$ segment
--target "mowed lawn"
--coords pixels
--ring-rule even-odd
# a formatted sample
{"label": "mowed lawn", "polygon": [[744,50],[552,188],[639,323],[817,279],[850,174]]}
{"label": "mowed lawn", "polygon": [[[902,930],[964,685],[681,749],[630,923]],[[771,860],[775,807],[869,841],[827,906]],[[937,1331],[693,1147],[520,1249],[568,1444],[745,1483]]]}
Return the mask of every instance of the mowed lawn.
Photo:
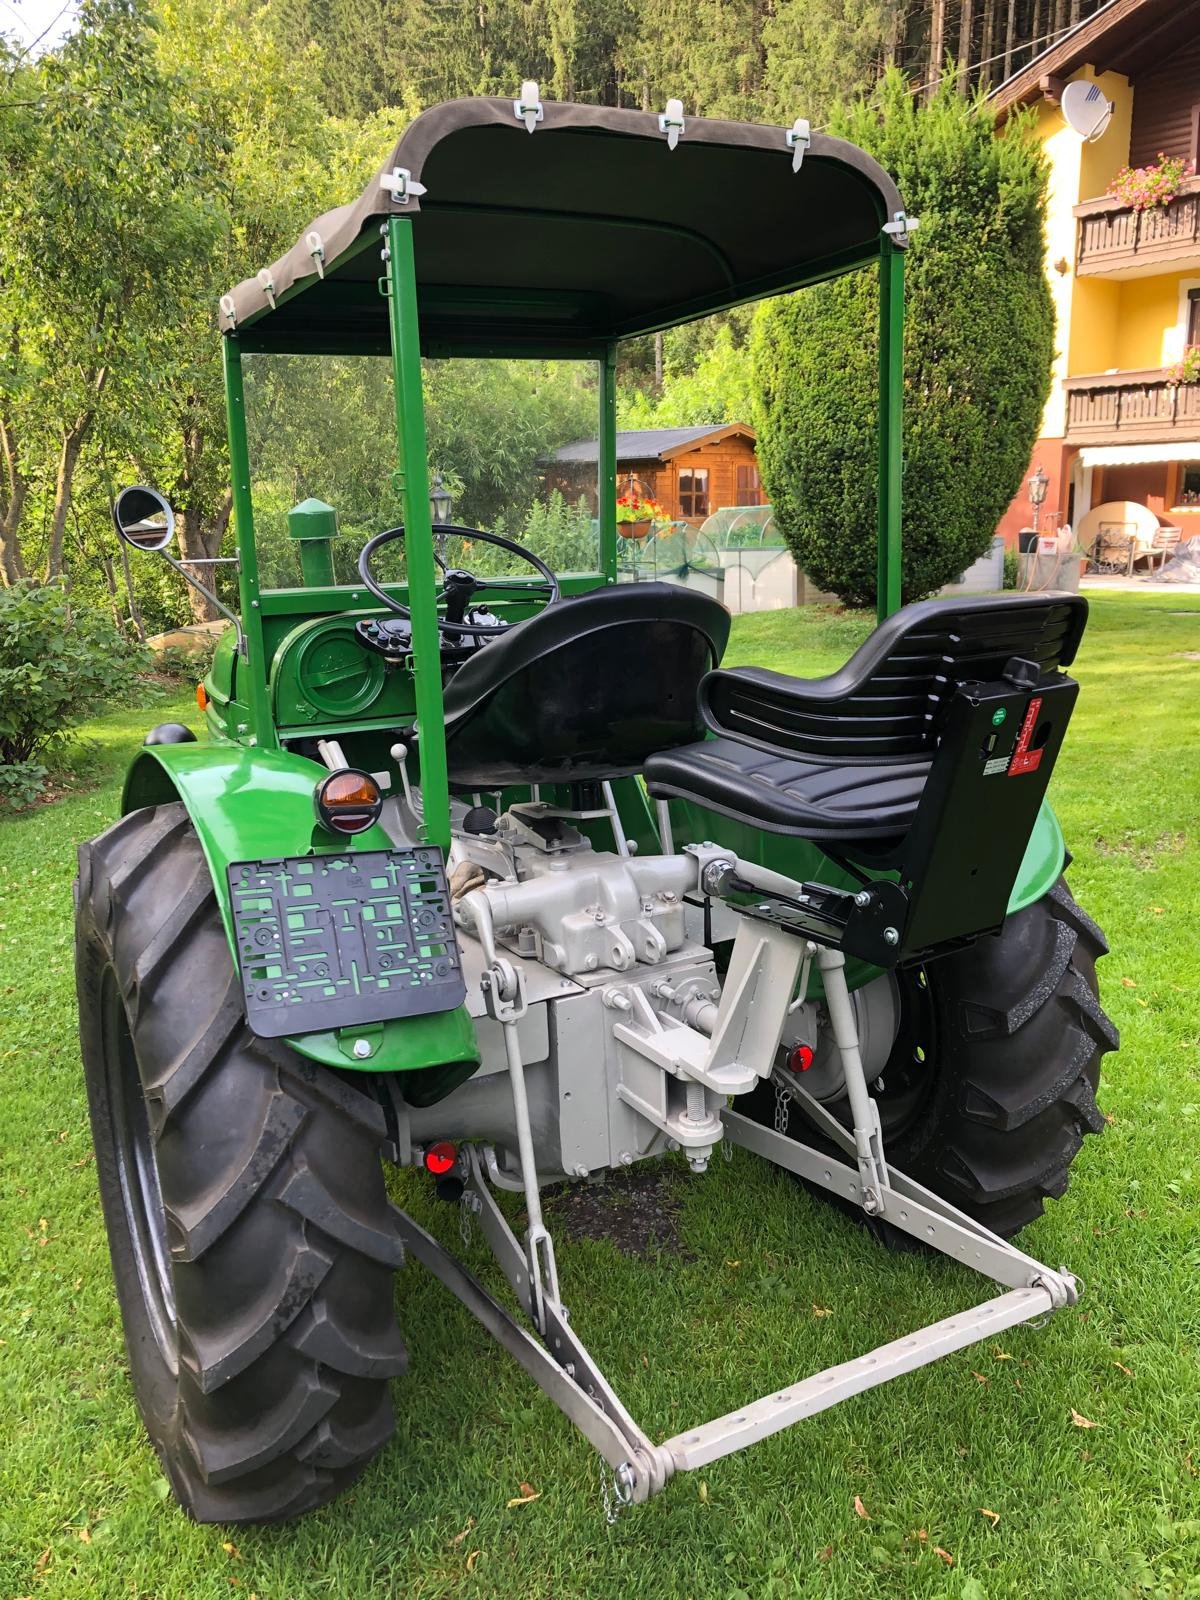
{"label": "mowed lawn", "polygon": [[[595,1454],[507,1358],[418,1266],[403,1271],[397,1289],[412,1369],[394,1388],[398,1434],[364,1479],[336,1504],[289,1527],[233,1530],[189,1524],[170,1499],[133,1407],[97,1202],[75,1032],[70,891],[76,843],[114,818],[122,769],[149,723],[189,712],[184,697],[95,722],[84,790],[0,825],[0,1596],[279,1600],[292,1596],[491,1596],[554,1600],[724,1597],[1176,1597],[1200,1595],[1200,1106],[1197,912],[1200,907],[1200,596],[1097,598],[1077,671],[1084,689],[1052,793],[1074,855],[1071,886],[1112,942],[1101,971],[1105,1003],[1123,1032],[1122,1053],[1108,1058],[1100,1098],[1110,1126],[1082,1152],[1068,1190],[1023,1241],[1050,1264],[1067,1263],[1087,1284],[1080,1307],[904,1378],[695,1475],[680,1475],[659,1499],[605,1526]],[[659,1438],[985,1297],[988,1285],[947,1261],[886,1254],[851,1224],[741,1152],[700,1180],[678,1174],[681,1245],[654,1259],[625,1258],[604,1242],[563,1243],[558,1258],[573,1319],[640,1420]],[[835,666],[865,633],[866,620],[784,612],[737,621],[730,659],[810,672]],[[457,1239],[457,1213],[430,1201],[421,1178],[404,1174],[395,1190],[448,1241]]]}

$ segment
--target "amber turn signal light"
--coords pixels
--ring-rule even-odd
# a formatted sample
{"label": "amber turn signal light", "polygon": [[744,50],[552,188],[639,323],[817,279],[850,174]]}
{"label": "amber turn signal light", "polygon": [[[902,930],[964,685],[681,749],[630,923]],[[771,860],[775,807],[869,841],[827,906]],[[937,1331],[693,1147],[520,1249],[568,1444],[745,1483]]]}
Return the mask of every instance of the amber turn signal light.
{"label": "amber turn signal light", "polygon": [[318,783],[314,797],[317,816],[320,823],[334,833],[349,835],[361,833],[377,821],[382,808],[383,798],[378,784],[372,776],[358,769],[347,768],[329,774]]}
{"label": "amber turn signal light", "polygon": [[208,704],[208,697],[202,681],[196,684],[195,696],[196,702],[201,712],[206,711]]}

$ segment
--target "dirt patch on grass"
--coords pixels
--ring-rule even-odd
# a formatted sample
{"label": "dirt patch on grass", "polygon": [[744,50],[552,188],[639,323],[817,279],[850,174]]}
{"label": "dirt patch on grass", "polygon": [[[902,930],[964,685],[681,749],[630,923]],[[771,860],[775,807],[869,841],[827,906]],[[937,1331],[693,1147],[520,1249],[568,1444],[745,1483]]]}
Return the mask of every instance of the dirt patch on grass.
{"label": "dirt patch on grass", "polygon": [[1186,834],[1181,831],[1163,832],[1153,841],[1138,837],[1129,831],[1117,839],[1098,837],[1095,843],[1098,853],[1104,856],[1125,856],[1136,869],[1142,871],[1152,870],[1160,866],[1160,857],[1180,854],[1186,845]]}
{"label": "dirt patch on grass", "polygon": [[652,1161],[609,1174],[602,1179],[565,1186],[545,1196],[548,1223],[556,1234],[567,1239],[607,1240],[623,1254],[640,1258],[666,1252],[678,1259],[689,1259],[678,1230],[684,1177],[666,1162]]}

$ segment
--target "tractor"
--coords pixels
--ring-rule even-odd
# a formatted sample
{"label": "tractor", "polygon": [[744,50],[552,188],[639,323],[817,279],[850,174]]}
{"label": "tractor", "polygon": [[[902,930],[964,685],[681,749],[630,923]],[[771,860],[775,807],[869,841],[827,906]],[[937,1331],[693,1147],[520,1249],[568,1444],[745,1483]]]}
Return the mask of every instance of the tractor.
{"label": "tractor", "polygon": [[[530,82],[516,99],[454,100],[416,118],[359,200],[316,218],[288,252],[220,300],[236,556],[214,576],[170,555],[175,513],[156,489],[131,485],[114,506],[119,537],[172,563],[230,621],[198,692],[206,738],[175,722],[152,729],[127,773],[119,820],[80,850],[76,888],[78,1013],[99,1184],[135,1399],[179,1505],[200,1522],[281,1521],[329,1501],[368,1467],[393,1430],[391,1381],[406,1372],[394,1274],[414,1260],[460,1300],[598,1451],[612,1512],[666,1490],[670,1481],[942,1356],[1075,1303],[1079,1284],[1012,1241],[1064,1188],[1085,1134],[1102,1130],[1095,1097],[1102,1055],[1118,1045],[1095,983],[1104,938],[1064,885],[1065,839],[1045,796],[1079,688],[1068,673],[1086,625],[1087,601],[1069,593],[970,595],[900,604],[903,281],[912,225],[891,177],[860,148],[797,123],[782,128],[544,101]],[[616,365],[618,343],[857,270],[879,277],[878,520],[878,627],[838,671],[818,679],[722,664],[731,618],[718,599],[682,582],[618,580]],[[569,1320],[541,1191],[670,1158],[689,1182],[738,1145],[858,1219],[884,1244],[946,1254],[992,1282],[983,1302],[812,1377],[782,1370],[771,1393],[657,1442],[633,1418]],[[595,498],[557,559],[510,514],[450,520],[465,478],[434,440],[436,373],[581,370],[594,427]],[[490,1288],[387,1195],[387,1163],[412,1168],[484,1236],[512,1295]],[[341,507],[318,497],[349,417],[363,466],[338,478]],[[378,465],[378,519],[349,507]]]}

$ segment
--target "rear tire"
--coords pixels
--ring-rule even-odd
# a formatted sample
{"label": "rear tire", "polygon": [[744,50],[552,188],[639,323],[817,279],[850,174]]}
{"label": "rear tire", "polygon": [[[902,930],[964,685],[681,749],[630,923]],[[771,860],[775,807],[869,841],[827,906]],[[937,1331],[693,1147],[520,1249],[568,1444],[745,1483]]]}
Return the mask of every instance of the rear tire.
{"label": "rear tire", "polygon": [[393,1273],[403,1254],[383,1185],[384,1116],[377,1101],[333,1072],[250,1032],[205,859],[183,806],[167,805],[130,814],[79,851],[76,957],[81,1039],[100,1190],[135,1397],[179,1504],[199,1522],[281,1521],[329,1500],[358,1476],[393,1431],[388,1379],[404,1370],[406,1356],[394,1314]]}
{"label": "rear tire", "polygon": [[[1085,1134],[1101,1132],[1105,1122],[1095,1100],[1103,1054],[1118,1047],[1118,1033],[1099,1003],[1095,961],[1109,948],[1098,926],[1079,908],[1061,879],[1046,896],[1008,918],[999,933],[951,955],[898,974],[899,1028],[889,1059],[871,1090],[879,1109],[887,1157],[896,1167],[1005,1238],[1011,1237],[1042,1213],[1045,1198],[1062,1196]],[[913,1249],[909,1237],[847,1205],[842,1206],[886,1243]],[[769,1124],[774,1117],[775,1091],[769,1083],[755,1093],[751,1114]],[[819,1143],[794,1105],[790,1119],[792,1131],[806,1142]],[[849,1105],[842,1099],[827,1108],[850,1127]]]}

